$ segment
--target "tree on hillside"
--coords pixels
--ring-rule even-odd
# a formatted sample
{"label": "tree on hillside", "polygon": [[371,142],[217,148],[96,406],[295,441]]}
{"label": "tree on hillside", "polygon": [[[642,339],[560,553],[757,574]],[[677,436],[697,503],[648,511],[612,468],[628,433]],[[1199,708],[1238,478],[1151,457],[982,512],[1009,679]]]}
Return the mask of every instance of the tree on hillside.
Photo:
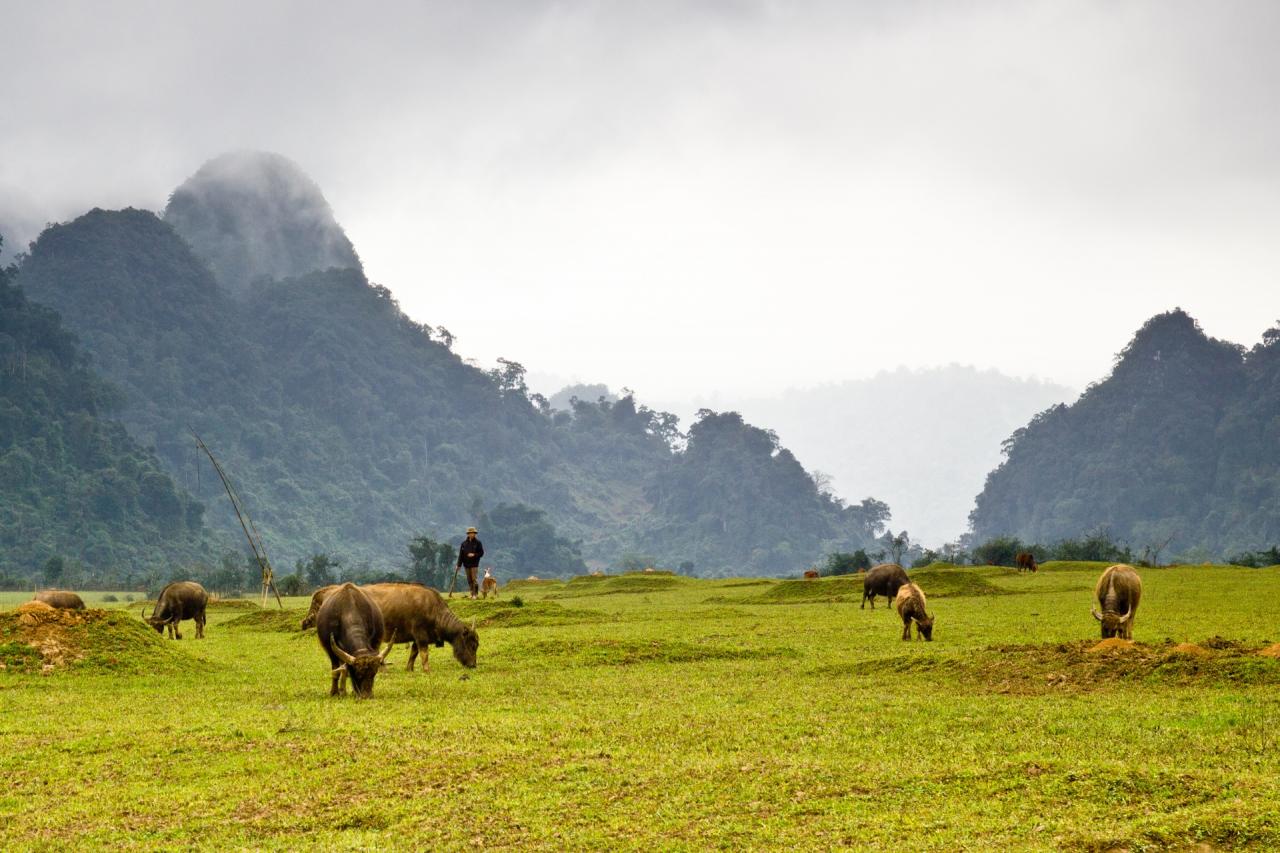
{"label": "tree on hillside", "polygon": [[451,572],[456,563],[456,549],[451,543],[436,540],[430,536],[420,535],[411,540],[407,546],[411,557],[411,578],[424,585],[438,589],[445,589],[449,585]]}

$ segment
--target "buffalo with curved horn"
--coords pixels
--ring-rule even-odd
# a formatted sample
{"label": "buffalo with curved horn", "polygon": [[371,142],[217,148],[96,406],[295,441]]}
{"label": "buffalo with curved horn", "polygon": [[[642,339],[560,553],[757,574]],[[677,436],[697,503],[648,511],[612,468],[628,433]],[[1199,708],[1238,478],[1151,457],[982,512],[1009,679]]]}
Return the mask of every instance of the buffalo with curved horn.
{"label": "buffalo with curved horn", "polygon": [[359,698],[371,698],[374,680],[389,651],[377,654],[384,635],[384,622],[378,606],[371,598],[353,584],[345,583],[325,598],[316,616],[316,626],[320,644],[329,657],[331,666],[331,696],[345,694],[347,678],[351,680],[353,693]]}
{"label": "buffalo with curved horn", "polygon": [[196,639],[203,638],[206,619],[206,609],[209,597],[207,592],[200,584],[193,581],[181,581],[168,584],[161,592],[150,616],[146,614],[144,604],[142,614],[144,620],[159,633],[164,633],[167,628],[170,639],[183,639],[178,626],[181,620],[192,619],[196,625]]}
{"label": "buffalo with curved horn", "polygon": [[1113,638],[1132,639],[1133,618],[1140,602],[1142,591],[1141,579],[1133,567],[1125,564],[1117,564],[1106,569],[1097,582],[1094,596],[1102,612],[1095,608],[1091,610],[1092,615],[1101,625],[1101,635],[1103,639]]}

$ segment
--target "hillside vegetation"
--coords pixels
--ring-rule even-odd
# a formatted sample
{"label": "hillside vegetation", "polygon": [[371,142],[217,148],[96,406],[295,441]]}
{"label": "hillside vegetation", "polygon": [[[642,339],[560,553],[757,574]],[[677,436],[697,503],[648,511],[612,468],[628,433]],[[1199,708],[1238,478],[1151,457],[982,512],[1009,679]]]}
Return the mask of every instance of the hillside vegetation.
{"label": "hillside vegetation", "polygon": [[[214,848],[443,849],[854,848],[872,850],[1269,850],[1280,846],[1279,660],[1271,605],[1280,595],[1280,568],[1178,567],[1147,571],[1132,646],[1102,647],[1089,608],[1096,566],[1058,562],[1032,575],[994,567],[914,572],[937,619],[933,643],[902,642],[897,614],[844,599],[847,581],[698,580],[673,576],[625,575],[506,587],[497,601],[451,601],[459,616],[480,624],[479,668],[464,671],[446,649],[432,649],[430,673],[404,671],[406,646],[397,647],[368,701],[328,698],[329,666],[313,632],[295,630],[307,600],[286,600],[293,621],[248,606],[212,609],[205,640],[164,641],[171,655],[161,673],[142,673],[90,656],[44,675],[0,670],[0,846],[152,848],[198,844]],[[816,590],[812,597],[761,594],[795,587]],[[59,719],[58,743],[50,744],[48,720]],[[131,648],[143,639],[121,630]]]}
{"label": "hillside vegetation", "polygon": [[155,454],[130,437],[123,425],[112,417],[121,402],[120,393],[87,368],[85,353],[52,310],[32,303],[9,281],[10,271],[0,267],[0,495],[0,586],[40,568],[52,582],[60,577],[63,557],[116,571],[117,578],[158,569],[171,559],[191,559],[205,550],[202,506],[174,484]]}
{"label": "hillside vegetation", "polygon": [[1206,336],[1190,316],[1177,310],[1151,318],[1118,357],[1110,376],[1089,388],[1076,403],[1048,408],[1007,439],[1004,462],[989,475],[971,516],[975,542],[1006,535],[1044,544],[1101,529],[1139,552],[1166,546],[1166,555],[1187,555],[1201,559],[1266,548],[1280,542],[1280,328],[1270,330],[1252,351]]}

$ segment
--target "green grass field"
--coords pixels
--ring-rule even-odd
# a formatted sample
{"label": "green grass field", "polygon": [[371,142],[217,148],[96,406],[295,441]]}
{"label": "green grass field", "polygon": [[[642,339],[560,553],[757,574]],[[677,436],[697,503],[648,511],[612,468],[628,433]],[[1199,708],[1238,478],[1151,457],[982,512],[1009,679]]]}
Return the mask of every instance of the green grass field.
{"label": "green grass field", "polygon": [[[857,848],[891,850],[1280,850],[1280,661],[1255,652],[1279,640],[1280,568],[1189,567],[1141,570],[1145,587],[1131,651],[1090,653],[1099,631],[1088,611],[1096,565],[1050,563],[1034,576],[996,568],[915,571],[937,618],[934,643],[902,642],[897,615],[883,606],[859,610],[860,579],[700,581],[645,574],[510,586],[497,603],[453,600],[457,613],[480,624],[479,667],[465,672],[447,649],[431,649],[432,672],[404,672],[407,646],[395,651],[370,701],[328,697],[328,665],[313,632],[296,632],[306,600],[286,600],[287,618],[232,603],[211,608],[207,639],[162,640],[129,611],[85,634],[85,659],[45,676],[0,625],[0,779],[0,848],[517,849]],[[11,609],[31,595],[4,593],[0,608]],[[1183,642],[1197,643],[1207,654],[1177,652]]]}

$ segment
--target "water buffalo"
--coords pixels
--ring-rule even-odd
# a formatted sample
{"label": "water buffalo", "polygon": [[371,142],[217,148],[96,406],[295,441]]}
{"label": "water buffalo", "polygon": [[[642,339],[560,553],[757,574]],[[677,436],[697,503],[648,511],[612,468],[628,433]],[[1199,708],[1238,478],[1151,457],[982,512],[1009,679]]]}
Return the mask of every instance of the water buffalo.
{"label": "water buffalo", "polygon": [[85,609],[85,603],[78,594],[69,591],[55,590],[45,590],[36,593],[33,600],[42,602],[54,608],[80,610]]}
{"label": "water buffalo", "polygon": [[302,622],[300,628],[304,630],[313,626],[316,624],[316,618],[321,605],[326,597],[333,591],[339,588],[337,584],[322,587],[318,589],[313,593],[310,604],[309,610]]}
{"label": "water buffalo", "polygon": [[386,653],[379,655],[378,650],[385,634],[383,617],[378,606],[369,595],[351,583],[344,583],[324,598],[316,617],[316,625],[319,642],[329,658],[331,666],[331,696],[345,694],[347,678],[351,680],[353,693],[360,698],[371,698],[375,677],[385,661]]}
{"label": "water buffalo", "polygon": [[1101,623],[1101,635],[1103,639],[1118,637],[1132,640],[1133,617],[1139,605],[1142,589],[1141,579],[1133,567],[1125,564],[1117,564],[1106,569],[1097,582],[1094,596],[1102,610],[1101,615],[1096,608],[1091,610],[1093,617]]}
{"label": "water buffalo", "polygon": [[804,579],[816,579],[820,577],[820,573],[816,570],[804,570],[803,575]]}
{"label": "water buffalo", "polygon": [[191,581],[181,581],[168,584],[158,596],[157,603],[150,616],[146,616],[144,606],[143,617],[158,633],[164,633],[167,626],[170,639],[182,639],[179,627],[179,622],[186,619],[194,619],[196,626],[196,639],[203,638],[206,619],[205,613],[209,596],[205,589],[198,583]]}
{"label": "water buffalo", "polygon": [[870,569],[864,576],[864,589],[861,607],[865,608],[866,603],[869,599],[874,610],[875,596],[884,595],[888,601],[892,601],[897,594],[900,587],[910,582],[906,571],[899,564],[880,564]]}
{"label": "water buffalo", "polygon": [[415,583],[379,583],[361,587],[377,605],[381,612],[386,628],[387,653],[395,643],[412,642],[407,669],[412,672],[419,650],[422,654],[422,670],[428,671],[428,647],[433,644],[439,648],[446,642],[451,644],[456,658],[464,667],[475,668],[479,640],[476,631],[457,618],[436,590]]}
{"label": "water buffalo", "polygon": [[903,622],[902,640],[906,641],[911,639],[911,623],[915,621],[918,639],[922,638],[927,641],[931,641],[934,618],[926,613],[927,600],[922,590],[914,583],[907,583],[898,589],[895,599],[895,606]]}
{"label": "water buffalo", "polygon": [[1038,572],[1038,567],[1034,555],[1030,552],[1019,552],[1016,556],[1015,560],[1016,566],[1019,571],[1023,571]]}

